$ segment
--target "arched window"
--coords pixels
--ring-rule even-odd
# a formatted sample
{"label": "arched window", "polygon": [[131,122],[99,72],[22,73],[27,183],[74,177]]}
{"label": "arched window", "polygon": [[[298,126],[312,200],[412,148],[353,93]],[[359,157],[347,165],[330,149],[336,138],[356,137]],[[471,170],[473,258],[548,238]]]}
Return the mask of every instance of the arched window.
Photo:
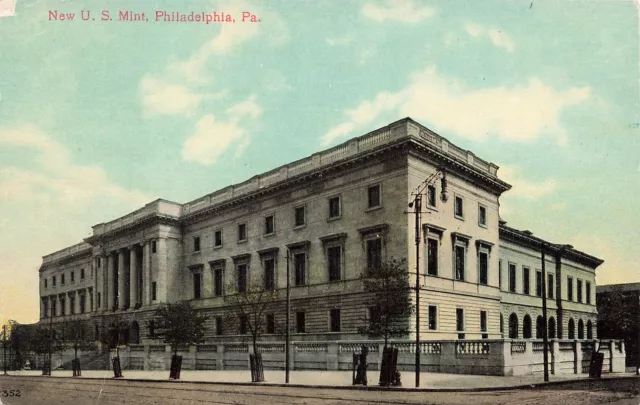
{"label": "arched window", "polygon": [[555,339],[556,335],[556,323],[554,318],[552,317],[550,317],[548,323],[548,338]]}
{"label": "arched window", "polygon": [[544,319],[542,316],[538,316],[537,318],[536,325],[536,339],[541,339],[543,338],[544,330]]}
{"label": "arched window", "polygon": [[579,319],[578,324],[578,339],[584,339],[584,324],[582,320],[583,319]]}
{"label": "arched window", "polygon": [[575,323],[573,319],[574,318],[570,318],[568,324],[568,339],[575,339]]}
{"label": "arched window", "polygon": [[531,319],[529,315],[525,315],[523,319],[523,338],[530,339],[532,336],[532,323]]}
{"label": "arched window", "polygon": [[132,344],[139,344],[139,331],[140,331],[138,322],[137,321],[133,321],[130,327],[129,338],[129,343]]}
{"label": "arched window", "polygon": [[593,339],[592,323],[590,319],[589,321],[588,319],[586,327],[587,331],[587,339]]}
{"label": "arched window", "polygon": [[516,314],[512,313],[509,318],[509,338],[513,339],[514,338],[518,338],[518,319]]}

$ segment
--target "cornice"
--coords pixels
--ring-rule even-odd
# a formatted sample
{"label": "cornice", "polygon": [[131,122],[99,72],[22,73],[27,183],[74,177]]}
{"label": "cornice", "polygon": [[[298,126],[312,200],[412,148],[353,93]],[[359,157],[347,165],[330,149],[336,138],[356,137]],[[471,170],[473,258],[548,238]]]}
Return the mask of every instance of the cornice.
{"label": "cornice", "polygon": [[43,262],[39,269],[40,273],[44,272],[47,268],[61,265],[76,261],[81,259],[88,258],[92,257],[92,247],[87,249],[80,252],[74,253],[59,259],[47,262]]}
{"label": "cornice", "polygon": [[113,230],[86,238],[83,240],[92,245],[102,244],[107,240],[120,236],[142,227],[146,227],[158,224],[173,226],[181,229],[181,220],[177,218],[157,214],[153,214]]}

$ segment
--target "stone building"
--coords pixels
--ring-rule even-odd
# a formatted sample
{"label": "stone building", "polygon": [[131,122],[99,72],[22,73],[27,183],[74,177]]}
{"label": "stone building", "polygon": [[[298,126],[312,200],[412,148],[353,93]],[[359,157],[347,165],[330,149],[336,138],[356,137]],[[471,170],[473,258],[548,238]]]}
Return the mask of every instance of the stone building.
{"label": "stone building", "polygon": [[[453,144],[408,117],[334,147],[183,204],[159,199],[123,217],[93,226],[93,234],[83,242],[43,257],[40,273],[41,322],[57,322],[71,316],[91,320],[97,335],[107,333],[117,324],[127,324],[120,343],[136,343],[149,337],[148,321],[158,304],[186,300],[208,315],[207,342],[241,340],[240,326],[227,317],[229,287],[242,291],[254,282],[281,291],[285,288],[287,259],[291,268],[292,338],[297,341],[363,340],[356,330],[368,317],[360,277],[371,267],[390,258],[406,259],[412,286],[416,276],[415,217],[408,206],[419,189],[422,196],[418,273],[420,288],[420,335],[423,340],[531,338],[540,337],[541,293],[548,293],[550,337],[584,339],[595,337],[595,269],[602,261],[566,245],[554,244],[508,226],[499,216],[500,196],[512,187],[498,177],[498,167]],[[270,322],[284,321],[284,306],[270,315]],[[546,257],[544,275],[541,266],[541,251],[544,246]],[[276,341],[283,339],[275,334],[265,338]],[[415,331],[415,318],[408,320]]]}

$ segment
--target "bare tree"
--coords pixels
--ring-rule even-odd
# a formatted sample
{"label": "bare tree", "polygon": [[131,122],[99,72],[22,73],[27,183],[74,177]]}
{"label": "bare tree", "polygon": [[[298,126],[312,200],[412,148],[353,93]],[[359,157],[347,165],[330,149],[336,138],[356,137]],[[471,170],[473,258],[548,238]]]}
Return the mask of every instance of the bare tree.
{"label": "bare tree", "polygon": [[91,337],[90,329],[86,321],[75,319],[65,320],[62,324],[63,338],[65,343],[74,349],[74,360],[75,364],[74,369],[74,377],[77,371],[79,376],[80,364],[78,357],[78,351],[90,351],[96,349],[96,345],[92,335]]}

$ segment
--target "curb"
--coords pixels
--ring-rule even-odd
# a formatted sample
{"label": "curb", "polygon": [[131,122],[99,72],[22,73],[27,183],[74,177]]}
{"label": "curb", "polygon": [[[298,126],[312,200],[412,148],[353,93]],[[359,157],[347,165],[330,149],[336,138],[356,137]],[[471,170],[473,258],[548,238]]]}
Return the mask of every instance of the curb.
{"label": "curb", "polygon": [[22,375],[8,375],[8,377],[47,378],[82,380],[102,380],[139,382],[181,384],[213,385],[232,386],[258,386],[282,388],[290,387],[292,388],[315,389],[346,390],[374,391],[393,392],[490,392],[512,390],[537,389],[545,389],[551,387],[559,387],[563,385],[569,385],[577,383],[586,383],[593,382],[637,380],[640,387],[640,378],[636,376],[617,376],[601,378],[589,378],[571,379],[559,381],[554,381],[531,384],[521,384],[512,386],[460,388],[421,388],[409,387],[405,388],[399,387],[363,386],[346,385],[342,386],[330,385],[293,384],[277,383],[226,382],[224,381],[197,381],[160,379],[120,378],[83,377],[61,376]]}

